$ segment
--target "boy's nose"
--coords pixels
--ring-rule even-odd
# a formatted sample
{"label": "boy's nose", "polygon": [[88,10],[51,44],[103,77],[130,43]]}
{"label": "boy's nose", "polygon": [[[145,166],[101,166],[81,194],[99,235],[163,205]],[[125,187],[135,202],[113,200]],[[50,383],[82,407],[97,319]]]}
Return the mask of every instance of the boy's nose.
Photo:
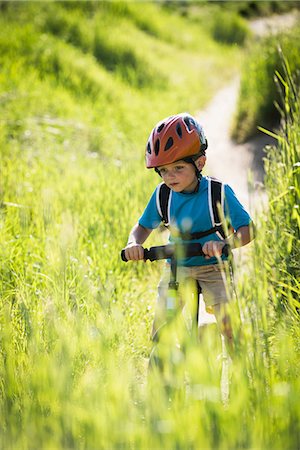
{"label": "boy's nose", "polygon": [[170,178],[174,178],[176,174],[175,171],[171,170],[167,173],[167,176]]}

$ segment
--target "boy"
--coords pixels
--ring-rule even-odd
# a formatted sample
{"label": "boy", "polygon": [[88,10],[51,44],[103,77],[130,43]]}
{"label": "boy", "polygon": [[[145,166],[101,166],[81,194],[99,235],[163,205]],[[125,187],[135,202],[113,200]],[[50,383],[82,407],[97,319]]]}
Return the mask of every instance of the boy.
{"label": "boy", "polygon": [[[225,337],[230,350],[232,346],[232,331],[228,314],[226,312],[226,304],[230,300],[227,296],[225,270],[226,258],[221,258],[223,245],[228,244],[233,248],[245,245],[251,241],[252,237],[250,216],[239,202],[229,185],[224,185],[224,215],[229,218],[234,231],[230,237],[225,239],[220,226],[214,226],[212,215],[212,207],[209,199],[210,179],[200,174],[206,162],[207,141],[201,126],[189,113],[182,113],[167,118],[157,124],[151,132],[146,148],[146,168],[153,168],[158,172],[171,194],[168,206],[170,230],[170,240],[187,239],[192,242],[201,242],[205,256],[186,258],[180,262],[178,277],[181,282],[188,278],[194,278],[201,287],[205,303],[212,308],[221,332]],[[128,260],[143,260],[144,254],[143,244],[150,234],[162,222],[162,210],[160,200],[160,184],[156,189],[138,222],[131,231],[125,250],[125,255]],[[158,288],[158,300],[153,327],[152,338],[164,320],[167,277],[163,276]]]}

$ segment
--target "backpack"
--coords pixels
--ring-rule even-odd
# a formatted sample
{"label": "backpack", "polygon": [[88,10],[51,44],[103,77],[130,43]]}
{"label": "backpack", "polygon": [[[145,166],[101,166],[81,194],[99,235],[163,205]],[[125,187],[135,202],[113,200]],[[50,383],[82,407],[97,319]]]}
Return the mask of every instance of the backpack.
{"label": "backpack", "polygon": [[[213,227],[204,231],[192,233],[179,233],[182,240],[191,240],[200,239],[211,234],[216,233],[221,239],[225,239],[227,237],[219,211],[220,205],[224,212],[224,186],[222,182],[212,177],[208,177],[208,199],[209,211]],[[172,190],[163,182],[157,187],[156,198],[156,202],[158,211],[164,225],[168,228],[170,224],[170,208],[172,196]],[[230,225],[228,228],[232,228]]]}

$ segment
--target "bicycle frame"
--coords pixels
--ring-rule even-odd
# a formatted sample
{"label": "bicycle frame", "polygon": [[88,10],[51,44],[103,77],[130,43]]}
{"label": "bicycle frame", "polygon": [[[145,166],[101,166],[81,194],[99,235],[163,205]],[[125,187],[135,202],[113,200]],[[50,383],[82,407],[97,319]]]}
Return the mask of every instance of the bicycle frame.
{"label": "bicycle frame", "polygon": [[[144,260],[154,261],[165,259],[170,259],[170,280],[168,284],[168,293],[166,301],[167,316],[172,316],[178,308],[177,301],[179,284],[177,280],[177,268],[179,257],[177,256],[181,255],[181,257],[205,256],[202,249],[202,245],[199,243],[180,243],[176,244],[170,244],[152,247],[148,249],[144,249]],[[230,256],[230,246],[226,243],[222,250],[222,255],[226,256]],[[125,249],[123,249],[121,253],[121,258],[124,262],[128,262],[125,255]],[[200,302],[198,299],[197,318],[198,320],[199,314]],[[216,321],[211,319],[207,323],[213,323]],[[214,313],[206,313],[211,315]]]}
{"label": "bicycle frame", "polygon": [[[182,349],[180,341],[176,343],[178,321],[173,319],[184,318],[180,314],[182,310],[179,304],[179,297],[178,292],[179,284],[177,280],[177,265],[180,258],[190,257],[199,255],[204,256],[201,243],[184,243],[180,244],[171,244],[144,249],[144,260],[157,261],[155,260],[170,259],[170,279],[168,285],[168,291],[166,301],[166,321],[159,326],[152,338],[154,345],[150,354],[149,361],[149,368],[150,372],[157,369],[162,376],[164,376],[166,388],[168,395],[175,389],[169,371],[165,372],[164,367],[171,367],[176,364],[176,358],[181,357],[185,353],[184,344]],[[191,326],[189,334],[191,339],[198,342],[199,337],[198,332],[198,324],[200,304],[200,295],[198,295],[197,304],[196,320],[192,316]],[[223,256],[231,256],[230,247],[227,243],[222,250]],[[213,314],[206,314],[213,317],[206,323],[212,323],[216,322],[215,317]],[[121,257],[123,261],[127,262],[125,255],[125,248],[121,253]],[[174,354],[175,360],[173,360]]]}

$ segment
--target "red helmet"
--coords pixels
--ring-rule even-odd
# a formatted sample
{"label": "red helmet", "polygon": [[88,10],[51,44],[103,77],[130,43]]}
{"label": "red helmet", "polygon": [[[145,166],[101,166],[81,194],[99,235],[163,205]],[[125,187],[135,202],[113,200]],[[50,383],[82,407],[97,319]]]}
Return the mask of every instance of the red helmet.
{"label": "red helmet", "polygon": [[197,157],[204,153],[207,148],[207,141],[201,126],[189,113],[181,113],[167,118],[159,122],[152,131],[149,137],[146,148],[146,168],[153,168],[172,163],[182,159]]}

